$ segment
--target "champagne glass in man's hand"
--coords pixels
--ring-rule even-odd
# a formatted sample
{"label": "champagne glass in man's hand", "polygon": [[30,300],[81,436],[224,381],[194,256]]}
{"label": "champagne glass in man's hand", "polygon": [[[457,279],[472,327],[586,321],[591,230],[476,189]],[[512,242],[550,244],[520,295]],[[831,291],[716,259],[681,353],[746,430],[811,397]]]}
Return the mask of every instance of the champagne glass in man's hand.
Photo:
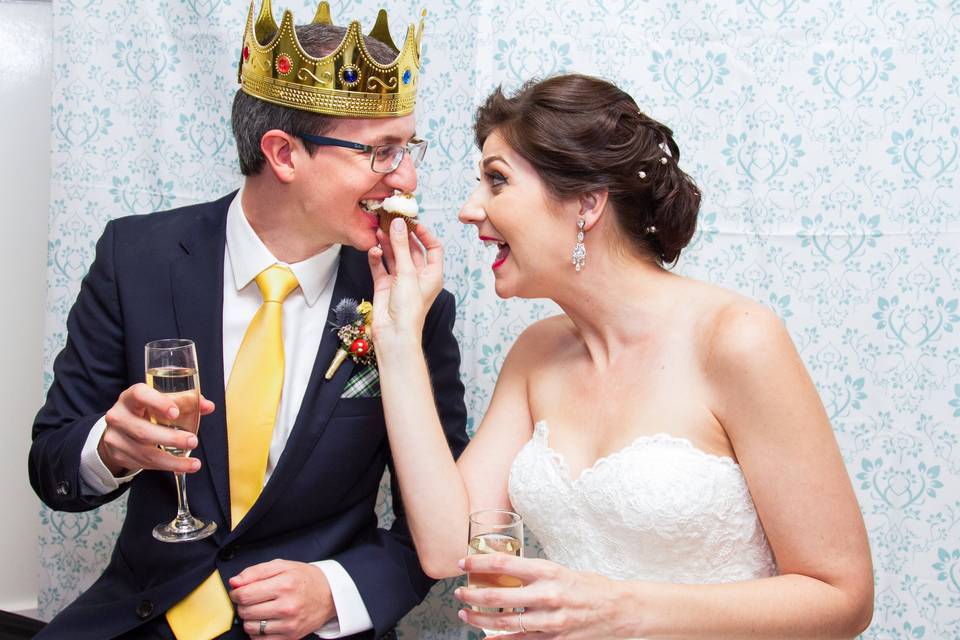
{"label": "champagne glass in man's hand", "polygon": [[[170,413],[149,415],[152,423],[197,434],[200,419],[201,401],[199,378],[195,345],[191,340],[167,339],[148,343],[145,347],[146,383],[151,387],[173,401],[177,408],[176,417],[171,417]],[[190,512],[187,497],[184,472],[175,472],[178,500],[178,511],[175,519],[167,523],[162,523],[153,528],[153,536],[162,542],[182,542],[200,540],[212,534],[218,528],[215,522],[205,522],[193,516]],[[161,447],[174,456],[188,456],[190,451],[168,446]]]}

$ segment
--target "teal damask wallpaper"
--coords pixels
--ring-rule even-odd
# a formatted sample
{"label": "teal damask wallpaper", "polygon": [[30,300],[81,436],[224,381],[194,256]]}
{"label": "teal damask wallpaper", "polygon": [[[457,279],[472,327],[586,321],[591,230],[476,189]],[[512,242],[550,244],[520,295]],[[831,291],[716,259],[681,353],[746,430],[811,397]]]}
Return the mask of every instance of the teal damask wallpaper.
{"label": "teal damask wallpaper", "polygon": [[[476,104],[497,84],[514,87],[528,78],[571,69],[610,78],[631,92],[645,111],[674,128],[682,151],[681,163],[703,188],[704,204],[696,240],[677,266],[681,272],[742,291],[770,306],[783,318],[821,392],[844,454],[869,530],[876,572],[876,615],[864,638],[960,639],[960,189],[960,55],[960,5],[954,0],[829,0],[651,1],[400,0],[389,5],[395,29],[428,8],[418,126],[431,145],[421,176],[422,217],[441,233],[447,247],[447,287],[455,293],[472,429],[481,415],[511,341],[533,320],[556,312],[542,301],[500,301],[493,293],[489,253],[454,216],[474,183],[476,160],[470,125]],[[53,142],[45,370],[65,340],[64,322],[103,226],[111,218],[210,199],[234,188],[239,180],[228,120],[246,5],[242,0],[55,0]],[[125,507],[116,503],[92,513],[70,514],[42,510],[40,612],[49,619],[94,580],[108,556]],[[446,581],[402,624],[405,638],[476,638],[455,619],[454,581]],[[371,0],[332,2],[337,22],[358,18],[369,28],[379,4]],[[311,0],[274,3],[309,18],[316,6]]]}

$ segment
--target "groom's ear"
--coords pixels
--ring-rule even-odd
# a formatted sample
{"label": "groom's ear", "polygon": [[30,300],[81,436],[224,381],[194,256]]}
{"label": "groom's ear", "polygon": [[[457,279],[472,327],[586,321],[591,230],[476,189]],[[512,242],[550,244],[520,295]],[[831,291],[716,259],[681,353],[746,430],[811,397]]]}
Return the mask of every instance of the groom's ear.
{"label": "groom's ear", "polygon": [[609,194],[607,189],[601,189],[593,191],[587,192],[579,196],[580,211],[580,216],[584,218],[585,223],[584,230],[589,231],[600,219],[607,209],[608,197]]}
{"label": "groom's ear", "polygon": [[289,183],[294,179],[298,155],[304,155],[306,150],[296,145],[293,136],[281,130],[273,129],[266,132],[262,137],[260,143],[260,148],[265,160],[266,169],[272,172],[276,179],[283,183]]}

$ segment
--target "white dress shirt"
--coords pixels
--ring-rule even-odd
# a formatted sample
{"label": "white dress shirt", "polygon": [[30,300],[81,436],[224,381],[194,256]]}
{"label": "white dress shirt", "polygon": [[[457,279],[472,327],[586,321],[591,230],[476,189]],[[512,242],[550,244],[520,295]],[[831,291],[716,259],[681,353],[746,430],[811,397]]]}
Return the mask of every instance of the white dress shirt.
{"label": "white dress shirt", "polygon": [[[285,363],[283,388],[273,433],[264,481],[268,481],[280,458],[297,416],[311,374],[325,326],[339,263],[340,245],[334,246],[304,261],[288,265],[300,284],[283,302],[283,331]],[[242,189],[230,204],[226,224],[226,248],[224,260],[223,321],[223,368],[226,384],[247,327],[262,303],[262,297],[254,277],[273,264],[286,264],[276,259],[262,242],[248,222],[241,206]],[[323,638],[337,638],[373,629],[372,621],[353,580],[339,562],[331,559],[312,563],[323,571],[329,583],[337,615],[316,633]],[[117,478],[104,465],[96,449],[106,425],[103,417],[92,428],[81,454],[80,476],[85,494],[103,495],[131,480],[136,473]]]}

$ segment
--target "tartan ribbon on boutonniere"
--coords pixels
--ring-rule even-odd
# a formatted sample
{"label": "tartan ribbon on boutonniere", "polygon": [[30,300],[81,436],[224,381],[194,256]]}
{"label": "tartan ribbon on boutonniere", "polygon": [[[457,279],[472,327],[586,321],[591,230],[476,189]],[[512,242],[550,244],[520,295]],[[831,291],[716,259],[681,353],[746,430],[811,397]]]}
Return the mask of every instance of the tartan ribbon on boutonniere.
{"label": "tartan ribbon on boutonniere", "polygon": [[348,357],[360,366],[369,366],[377,363],[371,333],[372,314],[373,308],[372,303],[362,300],[358,303],[354,298],[344,298],[338,302],[334,308],[334,319],[331,323],[338,337],[340,344],[334,357],[325,374],[325,379],[330,380],[344,360]]}
{"label": "tartan ribbon on boutonniere", "polygon": [[368,398],[379,397],[381,393],[380,389],[379,372],[375,364],[355,371],[352,376],[348,379],[342,391],[341,398]]}

